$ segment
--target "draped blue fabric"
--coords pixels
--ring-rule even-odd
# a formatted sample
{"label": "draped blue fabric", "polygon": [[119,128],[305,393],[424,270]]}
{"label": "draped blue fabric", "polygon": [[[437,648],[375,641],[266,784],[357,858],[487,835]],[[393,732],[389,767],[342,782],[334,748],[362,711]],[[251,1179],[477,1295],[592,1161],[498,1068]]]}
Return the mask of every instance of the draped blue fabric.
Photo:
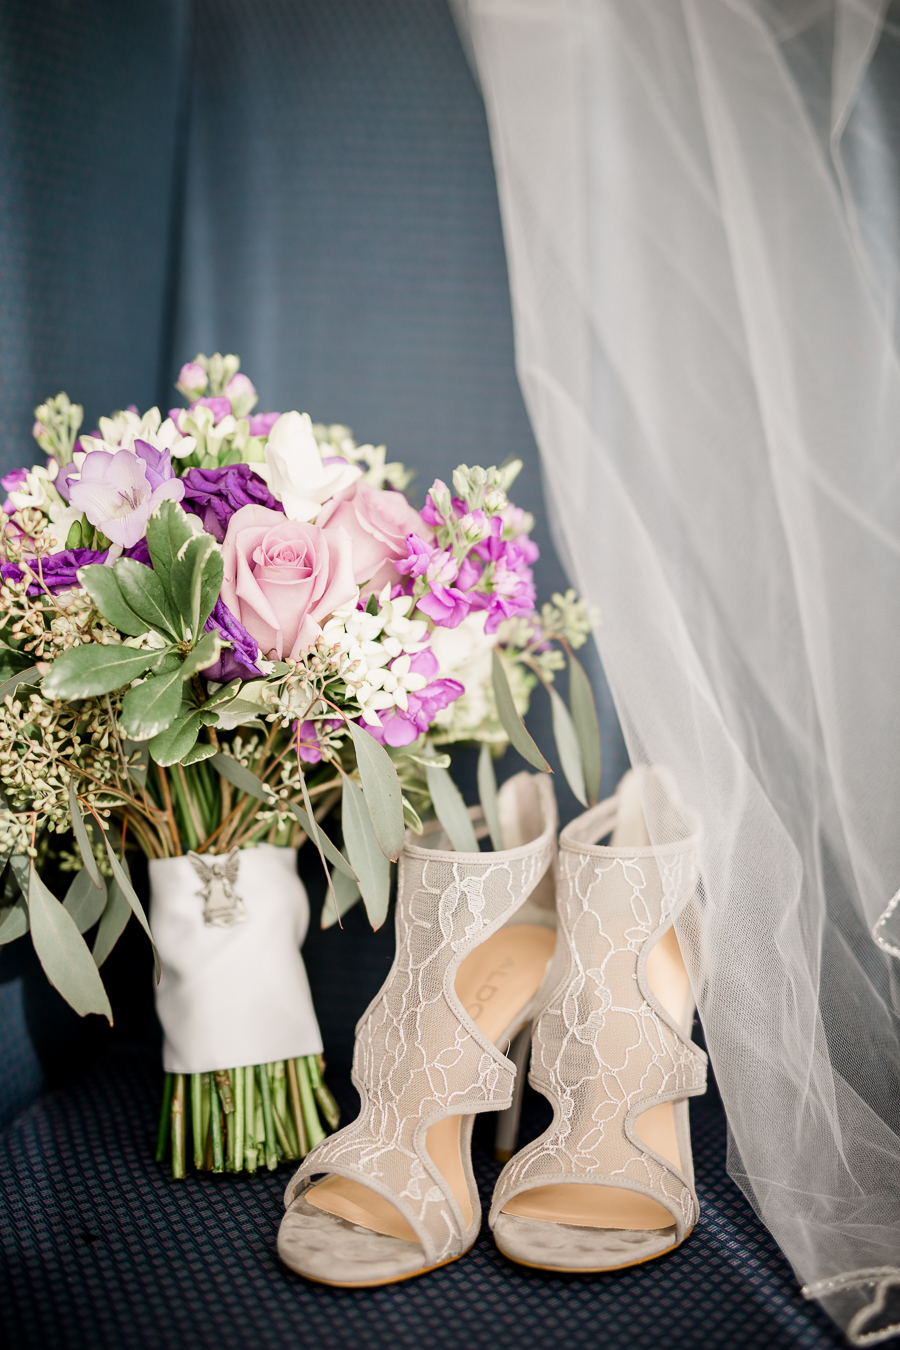
{"label": "draped blue fabric", "polygon": [[[544,598],[567,584],[547,531],[536,450],[516,380],[506,264],[484,111],[444,0],[253,0],[159,0],[135,6],[108,0],[2,2],[0,10],[0,469],[33,461],[32,408],[60,388],[85,406],[86,425],[126,403],[172,405],[177,367],[198,350],[237,351],[260,392],[260,409],[301,408],[318,420],[339,420],[416,468],[415,495],[459,463],[526,461],[514,498],[536,516],[538,594]],[[43,1083],[77,1066],[105,1042],[103,1028],[81,1025],[47,986],[27,939],[0,953],[0,1001],[6,1033],[0,1053],[0,1120],[13,1114]],[[387,934],[373,936],[355,913],[342,933],[316,934],[320,1013],[331,1059],[348,1060],[355,1019],[382,978]],[[148,1015],[126,974],[142,950],[129,931],[103,973],[124,986],[115,1037],[146,1035]],[[593,648],[587,656],[602,713],[606,787],[611,790],[626,765],[621,735]],[[552,746],[548,700],[539,692],[530,721],[541,745]],[[463,751],[457,768],[474,800],[474,757]],[[556,784],[564,816],[578,809],[559,772]],[[522,766],[511,751],[500,764],[501,776]]]}

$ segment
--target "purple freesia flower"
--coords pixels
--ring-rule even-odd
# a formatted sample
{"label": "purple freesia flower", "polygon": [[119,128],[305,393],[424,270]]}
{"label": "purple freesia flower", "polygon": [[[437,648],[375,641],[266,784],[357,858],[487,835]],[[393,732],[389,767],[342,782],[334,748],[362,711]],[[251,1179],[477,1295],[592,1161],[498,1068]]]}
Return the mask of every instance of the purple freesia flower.
{"label": "purple freesia flower", "polygon": [[405,711],[396,707],[379,712],[382,727],[365,725],[365,729],[380,743],[396,747],[410,744],[428,729],[437,713],[464,693],[464,685],[452,679],[433,680],[439,668],[437,659],[429,647],[411,657],[410,672],[421,675],[431,682],[418,692],[410,692],[407,696],[408,707]]}
{"label": "purple freesia flower", "polygon": [[[46,589],[55,594],[78,585],[77,572],[79,568],[88,564],[105,562],[107,551],[97,551],[86,549],[72,549],[49,555],[42,559],[39,568],[36,560],[29,563],[30,570],[43,578]],[[0,565],[0,575],[3,581],[21,582],[26,574],[17,563],[8,562]],[[35,580],[27,588],[27,595],[34,596],[43,593],[40,585]]]}
{"label": "purple freesia flower", "polygon": [[[296,743],[299,756],[302,760],[310,764],[318,764],[322,758],[320,734],[320,728],[331,730],[341,725],[341,719],[325,719],[319,722],[308,719],[299,725],[299,737]],[[297,723],[294,727],[295,737],[297,734]]]}
{"label": "purple freesia flower", "polygon": [[256,437],[268,437],[272,428],[282,414],[275,412],[268,412],[249,416],[249,435]]}
{"label": "purple freesia flower", "polygon": [[236,678],[247,679],[259,678],[264,672],[258,669],[256,663],[259,657],[259,645],[219,597],[205,627],[206,631],[217,631],[224,642],[229,642],[230,647],[223,647],[217,662],[201,672],[205,679],[221,683],[226,683]]}
{"label": "purple freesia flower", "polygon": [[185,493],[183,483],[175,475],[169,450],[159,451],[145,441],[135,440],[134,451],[123,449],[111,454],[104,451],[89,451],[75,476],[70,469],[66,476],[70,502],[76,509],[83,511],[88,521],[114,542],[126,548],[133,547],[145,533],[150,516],[164,499],[180,501]]}
{"label": "purple freesia flower", "polygon": [[205,530],[216,538],[220,544],[224,541],[228,523],[235,512],[246,505],[257,504],[283,513],[283,507],[272,495],[263,479],[245,463],[210,469],[191,468],[184,477],[184,509],[200,518]]}

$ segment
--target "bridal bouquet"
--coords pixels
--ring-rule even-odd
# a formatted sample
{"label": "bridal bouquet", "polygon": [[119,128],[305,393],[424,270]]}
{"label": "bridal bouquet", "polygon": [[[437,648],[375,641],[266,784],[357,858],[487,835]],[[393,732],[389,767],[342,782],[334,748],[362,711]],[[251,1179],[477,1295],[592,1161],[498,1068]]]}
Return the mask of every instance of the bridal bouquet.
{"label": "bridal bouquet", "polygon": [[[586,611],[571,591],[536,610],[530,520],[506,495],[520,466],[455,469],[451,488],[436,480],[419,512],[403,493],[411,476],[380,447],[357,445],[346,427],[319,425],[297,412],[253,414],[258,395],[233,355],[185,364],[176,385],[189,407],[117,412],[89,435],[80,432],[83,411],[63,394],[36,409],[35,436],[46,462],[7,474],[0,527],[0,846],[4,861],[0,944],[29,931],[49,980],[79,1013],[112,1014],[99,970],[133,913],[154,945],[167,1078],[157,1156],[170,1149],[174,1176],[186,1175],[189,1131],[195,1166],[239,1172],[301,1156],[336,1122],[336,1109],[322,1078],[321,1043],[299,949],[308,924],[308,903],[296,870],[296,848],[311,840],[329,884],[323,923],[336,922],[360,897],[375,928],[387,917],[392,863],[405,834],[433,810],[458,849],[478,850],[470,815],[449,774],[449,743],[480,742],[478,789],[494,846],[503,847],[492,759],[510,742],[537,768],[549,768],[521,721],[538,682],[550,693],[559,758],[574,793],[586,804],[600,789],[599,735],[589,681],[573,654],[589,632]],[[151,925],[129,878],[129,848],[150,859]],[[75,875],[61,903],[40,876],[49,857]],[[553,686],[568,653],[571,712]],[[340,830],[322,824],[334,809]]]}

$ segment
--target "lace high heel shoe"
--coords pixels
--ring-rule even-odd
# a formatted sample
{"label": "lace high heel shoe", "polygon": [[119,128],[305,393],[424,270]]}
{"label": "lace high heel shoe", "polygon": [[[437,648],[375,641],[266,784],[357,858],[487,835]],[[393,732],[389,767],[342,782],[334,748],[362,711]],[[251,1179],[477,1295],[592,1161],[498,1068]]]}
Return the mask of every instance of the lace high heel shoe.
{"label": "lace high heel shoe", "polygon": [[[613,1270],[649,1260],[673,1249],[691,1232],[699,1212],[693,1177],[687,1098],[706,1091],[706,1055],[689,1040],[695,1005],[672,922],[696,889],[697,822],[678,802],[663,772],[643,769],[625,776],[615,797],[579,816],[561,833],[558,890],[559,937],[548,999],[535,1020],[530,1081],[555,1107],[552,1126],[508,1162],[496,1185],[490,1220],[498,1250],[515,1262],[542,1269],[570,1273]],[[651,848],[641,796],[665,838],[674,842]],[[611,832],[610,847],[592,843]]]}
{"label": "lace high heel shoe", "polygon": [[362,1100],[358,1119],[318,1145],[307,1157],[287,1188],[277,1250],[285,1264],[310,1280],[343,1287],[368,1287],[407,1279],[459,1258],[478,1235],[481,1211],[471,1165],[470,1144],[474,1113],[510,1106],[515,1068],[502,1052],[528,1021],[554,951],[554,931],[540,922],[515,923],[555,860],[556,811],[552,785],[546,777],[520,774],[501,788],[501,812],[515,802],[524,837],[518,846],[500,852],[454,853],[439,827],[425,832],[420,845],[408,834],[400,864],[396,913],[396,955],[387,981],[357,1026],[353,1079]]}

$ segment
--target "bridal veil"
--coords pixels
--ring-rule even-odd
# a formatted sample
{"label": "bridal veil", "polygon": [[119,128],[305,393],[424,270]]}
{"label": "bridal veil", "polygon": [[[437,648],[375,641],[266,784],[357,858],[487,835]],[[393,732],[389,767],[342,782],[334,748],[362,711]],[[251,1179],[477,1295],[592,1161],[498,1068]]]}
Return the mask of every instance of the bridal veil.
{"label": "bridal veil", "polygon": [[711,1057],[730,1123],[730,1169],[806,1287],[861,1346],[900,1331],[900,1044],[898,1038],[900,831],[900,13],[871,0],[456,0],[456,16],[487,105],[510,271],[519,377],[542,456],[556,538],[574,583],[597,609],[596,635],[633,761],[666,765],[703,823],[702,890],[680,924]]}

